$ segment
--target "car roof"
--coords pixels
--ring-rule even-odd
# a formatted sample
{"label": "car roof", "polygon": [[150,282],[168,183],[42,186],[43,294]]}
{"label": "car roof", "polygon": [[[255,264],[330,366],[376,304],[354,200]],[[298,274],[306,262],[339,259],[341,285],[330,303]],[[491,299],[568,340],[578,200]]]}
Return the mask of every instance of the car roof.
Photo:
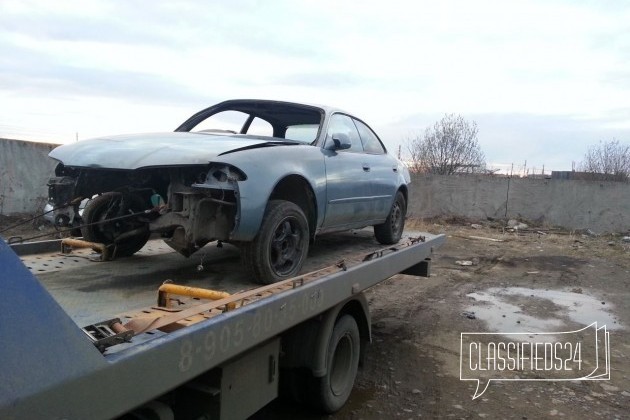
{"label": "car roof", "polygon": [[320,104],[306,103],[287,101],[280,100],[260,99],[231,99],[219,103],[214,106],[231,105],[235,105],[241,104],[245,105],[250,104],[284,104],[294,106],[301,106],[314,108],[318,108],[328,114],[335,112],[340,112],[345,114],[352,115],[352,114],[342,109],[330,106]]}

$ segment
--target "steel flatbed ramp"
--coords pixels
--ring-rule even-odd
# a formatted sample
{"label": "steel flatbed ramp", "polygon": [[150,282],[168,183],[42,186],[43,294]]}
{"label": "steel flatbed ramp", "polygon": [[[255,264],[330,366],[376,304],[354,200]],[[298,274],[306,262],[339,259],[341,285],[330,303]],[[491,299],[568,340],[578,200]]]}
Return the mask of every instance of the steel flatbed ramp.
{"label": "steel flatbed ramp", "polygon": [[[356,246],[350,250],[339,246],[339,238],[321,242],[320,250],[315,249],[308,263],[330,262],[323,272],[296,280],[252,290],[252,282],[246,276],[227,279],[218,271],[209,273],[197,269],[199,265],[210,268],[213,264],[238,265],[237,250],[222,249],[210,252],[200,261],[173,262],[168,253],[90,265],[78,268],[53,271],[40,275],[41,282],[36,279],[4,242],[0,242],[0,275],[3,281],[3,298],[0,302],[2,317],[0,332],[3,342],[0,351],[3,375],[0,385],[0,418],[111,418],[122,414],[249,350],[268,342],[283,332],[327,310],[391,276],[422,264],[445,239],[443,235],[429,235],[372,253],[360,252],[362,247],[377,248],[373,241],[352,233]],[[199,274],[188,284],[241,294],[204,305],[204,310],[158,328],[149,327],[132,338],[130,342],[110,347],[103,353],[96,348],[77,324],[99,313],[101,322],[127,310],[127,324],[147,306],[155,305],[157,286],[163,282],[165,276],[186,278],[191,273]],[[80,291],[65,301],[72,280]],[[124,309],[110,304],[124,295],[127,303]],[[236,309],[226,310],[228,302],[236,302]],[[104,295],[114,299],[103,305]],[[175,264],[166,273],[162,270],[171,263]],[[88,308],[85,313],[77,310],[79,305]],[[345,264],[329,264],[344,259]]]}
{"label": "steel flatbed ramp", "polygon": [[[129,311],[136,310],[156,304],[156,290],[167,279],[179,284],[228,292],[232,294],[251,289],[256,284],[242,268],[238,249],[226,243],[219,249],[215,243],[208,245],[189,258],[184,258],[160,240],[152,240],[133,257],[104,262],[88,260],[88,256],[94,251],[87,249],[78,250],[66,255],[61,255],[59,243],[53,250],[44,253],[21,255],[20,259],[42,283],[80,328]],[[309,256],[301,273],[313,271],[342,259],[369,252],[382,246],[375,242],[371,228],[323,236],[317,239],[309,251]],[[406,231],[403,238],[417,237],[421,232]],[[48,261],[42,268],[32,261]],[[62,265],[62,270],[54,267]]]}

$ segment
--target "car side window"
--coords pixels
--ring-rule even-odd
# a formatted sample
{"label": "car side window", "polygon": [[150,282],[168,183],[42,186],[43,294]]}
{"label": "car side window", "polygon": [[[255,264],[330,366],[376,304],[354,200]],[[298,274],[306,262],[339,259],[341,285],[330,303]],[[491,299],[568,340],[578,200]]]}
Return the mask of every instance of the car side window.
{"label": "car side window", "polygon": [[343,114],[332,114],[328,127],[326,139],[326,146],[332,142],[332,135],[338,133],[343,133],[347,135],[352,143],[351,148],[343,151],[359,152],[363,152],[363,148],[358,131],[351,118]]}
{"label": "car side window", "polygon": [[246,134],[273,137],[273,128],[270,123],[260,118],[257,117],[253,119],[251,124],[248,128]]}
{"label": "car side window", "polygon": [[284,138],[286,139],[299,141],[305,143],[312,143],[317,137],[318,132],[319,128],[319,124],[298,124],[287,126]]}
{"label": "car side window", "polygon": [[229,110],[227,111],[220,112],[209,117],[197,124],[190,132],[213,133],[239,133],[248,117],[248,114],[238,111]]}
{"label": "car side window", "polygon": [[364,151],[371,154],[384,154],[385,150],[382,144],[374,132],[366,125],[360,121],[355,119],[354,121],[358,130],[362,143]]}

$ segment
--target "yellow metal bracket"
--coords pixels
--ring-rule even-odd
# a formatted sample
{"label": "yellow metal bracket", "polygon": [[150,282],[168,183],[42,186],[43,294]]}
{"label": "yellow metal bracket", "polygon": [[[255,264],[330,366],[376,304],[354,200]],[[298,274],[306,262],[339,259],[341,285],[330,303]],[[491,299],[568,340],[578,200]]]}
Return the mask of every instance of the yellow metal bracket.
{"label": "yellow metal bracket", "polygon": [[[230,294],[226,292],[216,291],[208,289],[179,285],[171,283],[163,283],[158,290],[158,300],[157,307],[171,309],[171,296],[175,295],[210,300],[218,300],[226,298],[230,296]],[[235,303],[228,303],[228,309],[235,309]]]}
{"label": "yellow metal bracket", "polygon": [[61,241],[61,252],[64,254],[69,254],[73,249],[90,248],[96,252],[100,253],[100,261],[107,261],[112,259],[112,256],[110,252],[110,248],[103,244],[99,243],[91,242],[73,238],[66,238]]}

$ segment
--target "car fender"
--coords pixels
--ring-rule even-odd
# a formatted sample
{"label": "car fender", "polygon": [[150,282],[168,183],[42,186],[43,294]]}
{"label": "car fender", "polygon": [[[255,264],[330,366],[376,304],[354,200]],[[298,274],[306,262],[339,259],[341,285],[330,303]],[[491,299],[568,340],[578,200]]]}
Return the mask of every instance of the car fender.
{"label": "car fender", "polygon": [[281,180],[290,175],[297,175],[303,177],[310,185],[313,191],[318,209],[317,226],[321,224],[323,217],[322,211],[325,207],[326,180],[324,158],[320,148],[308,145],[282,145],[243,150],[218,156],[217,161],[235,166],[245,174],[248,179],[238,182],[239,218],[229,239],[236,241],[251,241],[259,231],[268,201],[275,188]]}

